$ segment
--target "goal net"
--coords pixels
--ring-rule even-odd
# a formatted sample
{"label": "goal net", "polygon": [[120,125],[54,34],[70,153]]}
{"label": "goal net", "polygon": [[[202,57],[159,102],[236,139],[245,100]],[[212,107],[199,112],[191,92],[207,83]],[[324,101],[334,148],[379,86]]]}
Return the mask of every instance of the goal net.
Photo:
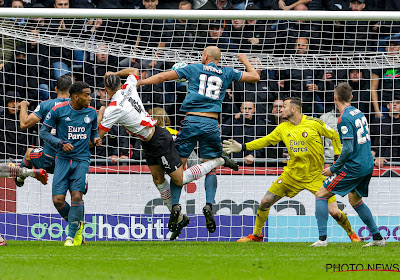
{"label": "goal net", "polygon": [[[304,114],[321,119],[330,126],[336,128],[338,116],[333,100],[334,86],[341,82],[348,82],[354,89],[352,104],[365,113],[370,125],[370,133],[376,165],[365,201],[370,208],[383,235],[390,241],[398,241],[400,220],[398,179],[400,159],[400,59],[400,13],[331,12],[152,10],[0,9],[1,71],[0,93],[2,105],[0,120],[1,162],[21,162],[27,148],[40,146],[39,124],[27,130],[20,129],[18,103],[26,99],[29,103],[28,112],[32,113],[43,100],[56,97],[55,87],[57,78],[65,74],[71,74],[76,81],[86,81],[92,88],[92,105],[98,109],[109,102],[103,84],[104,73],[130,67],[138,68],[142,79],[170,69],[175,62],[200,63],[203,48],[216,45],[223,51],[220,65],[245,70],[237,59],[237,53],[246,53],[262,79],[256,84],[234,82],[226,93],[219,120],[223,139],[234,139],[241,143],[251,141],[269,133],[282,121],[279,111],[285,97],[294,96],[302,98]],[[89,190],[85,198],[85,238],[89,241],[116,240],[169,240],[167,225],[169,214],[162,201],[143,158],[140,141],[128,135],[122,127],[117,126],[104,138],[103,147],[92,150],[92,160],[88,180]],[[204,178],[184,186],[180,200],[183,211],[189,215],[191,222],[182,232],[178,240],[233,241],[252,232],[256,213],[262,197],[282,172],[288,160],[286,147],[280,144],[257,151],[232,155],[241,165],[239,172],[217,168],[218,188],[213,208],[218,228],[215,233],[208,233],[202,211],[205,201]],[[2,178],[0,186],[0,234],[7,239],[28,240],[64,240],[67,223],[61,218],[52,204],[51,194],[52,175],[45,186],[29,177],[22,188],[17,188],[12,178]],[[318,236],[314,212],[314,195],[305,190],[292,198],[283,198],[273,206],[263,232],[266,241],[313,242]],[[164,125],[178,131],[185,115],[179,110],[187,92],[187,83],[171,81],[159,85],[140,87],[139,92],[144,105]],[[345,198],[337,196],[339,208],[347,214],[355,232],[368,240],[370,233]],[[348,242],[347,234],[331,217],[328,224],[329,241]],[[324,143],[326,164],[333,162],[333,146],[327,139]],[[190,162],[198,162],[198,154],[196,150]]]}

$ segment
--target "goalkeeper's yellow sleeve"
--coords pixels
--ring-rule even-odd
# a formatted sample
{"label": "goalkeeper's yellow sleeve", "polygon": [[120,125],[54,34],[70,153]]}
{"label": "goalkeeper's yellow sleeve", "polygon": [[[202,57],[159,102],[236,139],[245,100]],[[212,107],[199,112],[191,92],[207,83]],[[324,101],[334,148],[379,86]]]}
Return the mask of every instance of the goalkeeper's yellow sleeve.
{"label": "goalkeeper's yellow sleeve", "polygon": [[269,134],[266,136],[252,141],[247,143],[245,143],[246,150],[251,151],[260,149],[270,145],[275,145],[281,141],[282,140],[281,135],[281,124],[280,124]]}
{"label": "goalkeeper's yellow sleeve", "polygon": [[339,134],[332,128],[325,124],[323,121],[319,120],[320,121],[316,122],[313,123],[320,135],[328,138],[332,140],[333,147],[334,151],[334,155],[340,155],[341,151],[341,146]]}

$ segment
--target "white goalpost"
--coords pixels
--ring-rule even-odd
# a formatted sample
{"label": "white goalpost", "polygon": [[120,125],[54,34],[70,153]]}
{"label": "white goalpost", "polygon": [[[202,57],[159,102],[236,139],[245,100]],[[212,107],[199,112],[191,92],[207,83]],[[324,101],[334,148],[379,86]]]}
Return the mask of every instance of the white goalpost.
{"label": "white goalpost", "polygon": [[[400,210],[397,206],[400,199],[399,181],[400,167],[400,126],[396,123],[400,115],[400,52],[400,12],[302,11],[252,11],[168,10],[34,9],[0,8],[0,100],[2,107],[0,118],[0,162],[21,162],[27,148],[41,146],[37,125],[26,131],[19,128],[18,111],[11,109],[21,100],[29,101],[28,113],[34,112],[41,101],[56,97],[55,88],[57,77],[68,73],[78,80],[90,83],[94,107],[107,106],[108,99],[104,91],[103,76],[107,72],[129,67],[139,68],[141,79],[170,69],[175,62],[198,63],[205,46],[216,45],[222,50],[221,65],[242,69],[237,59],[237,53],[246,53],[262,79],[255,85],[234,82],[225,97],[220,120],[222,138],[248,142],[271,132],[281,120],[278,111],[285,96],[296,96],[302,98],[304,113],[321,119],[334,128],[338,118],[333,101],[333,87],[340,82],[349,82],[354,90],[353,104],[364,112],[370,122],[372,145],[377,161],[366,202],[370,208],[383,235],[390,241],[399,241]],[[128,240],[170,240],[167,226],[169,215],[152,180],[149,170],[142,156],[140,142],[127,134],[122,127],[116,126],[105,139],[103,148],[92,151],[92,161],[88,178],[88,192],[85,196],[85,239],[89,241]],[[208,233],[202,211],[205,201],[204,178],[184,186],[181,197],[182,211],[190,216],[191,222],[182,232],[177,240],[198,241],[234,241],[252,232],[259,203],[264,194],[281,173],[288,160],[286,148],[281,143],[250,154],[236,154],[232,156],[242,165],[238,173],[224,168],[217,169],[218,187],[213,208],[217,224],[216,233]],[[64,240],[66,224],[53,206],[51,196],[52,174],[45,186],[32,179],[27,179],[23,187],[17,188],[12,178],[0,178],[0,235],[8,240]],[[266,242],[309,242],[317,240],[318,233],[314,211],[314,195],[304,190],[292,199],[284,198],[273,206],[263,232]],[[173,81],[138,89],[146,110],[162,108],[170,118],[163,124],[178,131],[185,114],[179,110],[187,91],[187,84]],[[345,197],[337,197],[339,207],[347,214],[355,232],[368,240],[371,235]],[[328,239],[333,242],[349,242],[346,233],[331,217],[328,223]],[[324,141],[326,164],[333,163],[331,143]]]}

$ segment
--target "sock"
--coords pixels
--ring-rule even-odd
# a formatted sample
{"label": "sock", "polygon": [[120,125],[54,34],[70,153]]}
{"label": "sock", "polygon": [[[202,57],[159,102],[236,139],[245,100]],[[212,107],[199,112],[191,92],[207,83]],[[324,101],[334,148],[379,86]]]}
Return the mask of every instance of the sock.
{"label": "sock", "polygon": [[214,171],[212,171],[208,173],[205,178],[205,182],[204,187],[205,185],[206,200],[206,204],[211,204],[211,206],[214,202],[217,188],[217,179],[216,172]]}
{"label": "sock", "polygon": [[177,186],[171,179],[170,184],[171,198],[172,206],[178,204],[179,204],[179,200],[181,195],[182,187],[183,186]]}
{"label": "sock", "polygon": [[345,230],[348,236],[350,236],[353,232],[351,225],[348,219],[346,214],[340,210],[341,214],[341,216],[340,218],[336,220],[339,225]]}
{"label": "sock", "polygon": [[64,203],[60,208],[56,208],[59,213],[63,219],[64,218],[68,223],[68,217],[70,209],[70,206],[65,200]]}
{"label": "sock", "polygon": [[217,159],[210,160],[205,162],[201,164],[195,165],[187,169],[183,172],[183,185],[184,185],[200,178],[204,176],[214,169],[215,168],[221,165],[225,162],[223,158],[215,158]]}
{"label": "sock", "polygon": [[322,241],[326,240],[327,232],[327,224],[329,211],[328,210],[328,198],[322,197],[316,197],[315,215],[317,220],[318,227],[320,239]]}
{"label": "sock", "polygon": [[265,223],[268,218],[268,216],[270,208],[263,209],[259,207],[259,208],[257,211],[255,226],[253,231],[253,235],[256,236],[260,236],[262,233],[262,229]]}
{"label": "sock", "polygon": [[23,167],[19,169],[18,176],[22,178],[25,178],[30,176],[31,177],[35,177],[35,174],[33,170],[32,169],[28,169],[28,168]]}
{"label": "sock", "polygon": [[31,161],[26,160],[25,155],[24,157],[20,164],[20,167],[24,167],[31,168],[32,166],[32,165]]}
{"label": "sock", "polygon": [[78,202],[71,202],[71,207],[68,215],[69,229],[68,236],[72,238],[74,238],[80,224],[80,221],[84,219],[84,204],[83,200]]}
{"label": "sock", "polygon": [[171,213],[172,208],[171,191],[169,182],[166,180],[161,184],[156,184],[156,186],[160,193],[160,195],[164,203],[168,208]]}
{"label": "sock", "polygon": [[1,164],[0,165],[0,176],[3,177],[16,177],[18,176],[20,172],[20,168],[19,166],[15,166],[11,165],[11,166],[5,163]]}
{"label": "sock", "polygon": [[372,216],[372,214],[370,210],[366,204],[361,200],[360,202],[355,205],[352,205],[354,209],[358,214],[361,219],[368,228],[370,231],[372,235],[379,233],[378,227],[377,226]]}

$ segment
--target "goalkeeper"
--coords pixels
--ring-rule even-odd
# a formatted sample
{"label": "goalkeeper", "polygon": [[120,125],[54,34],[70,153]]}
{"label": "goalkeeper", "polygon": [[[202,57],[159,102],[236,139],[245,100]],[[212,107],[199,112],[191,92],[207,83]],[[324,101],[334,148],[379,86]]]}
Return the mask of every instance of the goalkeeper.
{"label": "goalkeeper", "polygon": [[[241,144],[233,140],[223,141],[223,150],[229,154],[240,152],[243,150],[256,150],[271,145],[275,145],[281,141],[285,143],[289,153],[290,159],[282,174],[272,185],[262,199],[256,217],[255,227],[253,233],[246,237],[239,239],[238,242],[260,242],[263,240],[262,231],[263,226],[267,219],[271,206],[284,197],[293,197],[303,190],[308,190],[314,194],[318,191],[323,182],[326,178],[321,174],[323,169],[324,161],[324,148],[321,137],[324,136],[332,140],[335,153],[335,159],[340,153],[340,142],[339,135],[331,128],[324,124],[321,120],[303,115],[301,112],[302,105],[300,99],[296,97],[288,97],[285,100],[281,109],[282,117],[286,121],[277,126],[271,133],[266,136],[247,143]],[[347,233],[352,242],[358,242],[361,240],[352,229],[347,217],[338,207],[335,196],[332,196],[328,202],[329,212],[337,222]]]}

